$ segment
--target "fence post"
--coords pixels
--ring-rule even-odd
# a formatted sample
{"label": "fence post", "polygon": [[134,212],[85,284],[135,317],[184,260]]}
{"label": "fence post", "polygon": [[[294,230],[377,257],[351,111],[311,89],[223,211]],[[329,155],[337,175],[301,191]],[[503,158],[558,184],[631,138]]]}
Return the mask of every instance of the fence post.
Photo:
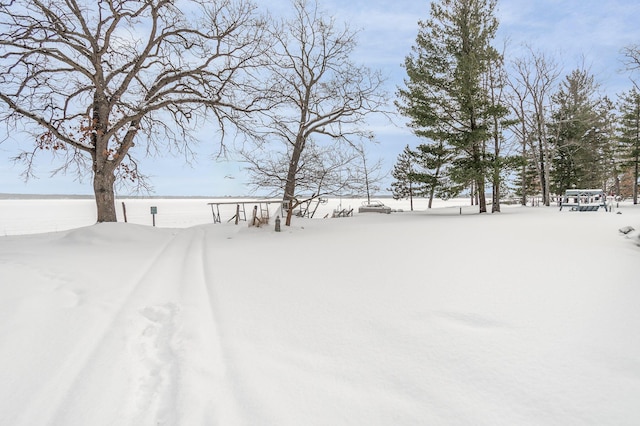
{"label": "fence post", "polygon": [[127,223],[127,219],[126,206],[124,200],[122,203],[123,214],[124,218],[124,222]]}

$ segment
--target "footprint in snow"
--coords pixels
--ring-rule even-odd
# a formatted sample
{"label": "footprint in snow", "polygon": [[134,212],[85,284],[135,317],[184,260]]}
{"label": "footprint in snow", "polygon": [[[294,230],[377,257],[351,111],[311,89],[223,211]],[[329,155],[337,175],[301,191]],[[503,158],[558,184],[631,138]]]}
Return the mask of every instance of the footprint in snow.
{"label": "footprint in snow", "polygon": [[178,366],[178,358],[175,351],[175,342],[176,320],[180,310],[175,303],[167,303],[162,305],[148,306],[139,310],[139,316],[140,331],[136,338],[137,360],[136,374],[138,387],[137,408],[139,424],[172,424],[177,390]]}

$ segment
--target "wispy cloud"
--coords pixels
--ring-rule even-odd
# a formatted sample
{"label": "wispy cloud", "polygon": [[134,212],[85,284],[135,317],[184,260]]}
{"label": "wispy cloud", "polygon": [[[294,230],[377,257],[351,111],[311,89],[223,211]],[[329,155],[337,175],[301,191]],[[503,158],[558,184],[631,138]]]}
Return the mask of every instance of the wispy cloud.
{"label": "wispy cloud", "polygon": [[498,15],[500,22],[499,36],[510,39],[512,53],[517,53],[519,44],[527,43],[536,49],[557,56],[567,72],[583,64],[589,68],[607,91],[616,93],[622,85],[627,84],[627,78],[621,71],[621,49],[631,44],[640,42],[640,29],[637,18],[640,14],[640,3],[634,0],[611,0],[607,1],[579,0],[541,0],[535,1],[513,0],[500,2]]}

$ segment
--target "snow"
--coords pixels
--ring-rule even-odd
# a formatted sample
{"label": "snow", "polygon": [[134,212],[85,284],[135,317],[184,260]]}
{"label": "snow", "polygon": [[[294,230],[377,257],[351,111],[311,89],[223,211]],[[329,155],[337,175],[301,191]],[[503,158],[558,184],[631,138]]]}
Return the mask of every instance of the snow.
{"label": "snow", "polygon": [[[640,289],[638,231],[618,232],[628,225],[640,230],[640,206],[623,203],[612,212],[560,212],[558,208],[503,206],[503,213],[478,215],[462,200],[453,200],[427,212],[422,201],[412,213],[405,202],[383,201],[404,212],[357,214],[348,218],[298,219],[278,234],[271,223],[258,229],[229,222],[231,210],[221,212],[222,223],[215,224],[205,199],[126,200],[129,223],[95,224],[92,200],[0,200],[0,301],[0,425],[292,425],[636,425],[640,423],[640,308]],[[357,207],[359,200],[332,200],[316,216],[323,217],[340,203]],[[152,227],[149,206],[158,206],[157,227]]]}

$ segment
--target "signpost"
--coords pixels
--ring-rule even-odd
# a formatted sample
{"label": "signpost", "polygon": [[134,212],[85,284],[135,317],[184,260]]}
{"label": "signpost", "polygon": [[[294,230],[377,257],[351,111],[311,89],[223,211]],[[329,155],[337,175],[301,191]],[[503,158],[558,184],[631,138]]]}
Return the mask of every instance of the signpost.
{"label": "signpost", "polygon": [[157,213],[157,206],[151,206],[150,208],[150,212],[153,218],[153,225],[155,228],[155,216]]}

